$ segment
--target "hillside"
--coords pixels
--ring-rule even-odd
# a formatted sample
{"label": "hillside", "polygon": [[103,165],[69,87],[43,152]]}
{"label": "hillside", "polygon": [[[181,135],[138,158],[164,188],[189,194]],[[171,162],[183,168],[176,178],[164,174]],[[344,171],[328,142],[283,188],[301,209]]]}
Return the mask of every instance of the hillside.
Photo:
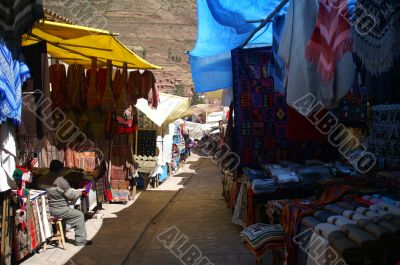
{"label": "hillside", "polygon": [[193,86],[191,78],[188,56],[184,52],[192,49],[196,38],[197,30],[196,5],[194,0],[96,0],[67,0],[63,1],[55,0],[46,0],[46,7],[73,21],[77,24],[100,28],[119,34],[118,38],[136,53],[152,63],[163,66],[164,70],[155,73],[158,81],[158,85],[161,90],[166,92],[173,91],[176,84],[183,83],[189,96]]}

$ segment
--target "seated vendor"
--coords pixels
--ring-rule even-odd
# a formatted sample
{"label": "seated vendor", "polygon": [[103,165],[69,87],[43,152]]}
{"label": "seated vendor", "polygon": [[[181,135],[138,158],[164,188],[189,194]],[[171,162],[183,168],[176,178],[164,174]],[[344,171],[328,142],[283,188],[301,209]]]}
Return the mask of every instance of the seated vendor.
{"label": "seated vendor", "polygon": [[78,246],[90,245],[93,243],[87,239],[86,229],[85,224],[84,215],[81,211],[69,207],[69,202],[74,201],[81,197],[83,195],[87,195],[81,190],[76,190],[71,188],[68,182],[61,174],[63,167],[63,163],[58,160],[52,160],[50,166],[50,173],[56,178],[53,183],[52,187],[47,189],[50,211],[51,215],[57,218],[62,218],[64,222],[74,228],[75,232],[75,245]]}

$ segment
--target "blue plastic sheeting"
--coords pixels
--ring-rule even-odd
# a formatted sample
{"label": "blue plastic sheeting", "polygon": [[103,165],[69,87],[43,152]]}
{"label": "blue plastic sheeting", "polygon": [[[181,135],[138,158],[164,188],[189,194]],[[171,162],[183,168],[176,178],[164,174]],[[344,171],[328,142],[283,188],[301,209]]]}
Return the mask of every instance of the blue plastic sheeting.
{"label": "blue plastic sheeting", "polygon": [[[220,89],[232,88],[233,84],[232,79],[231,50],[239,47],[260,23],[247,23],[246,20],[256,20],[266,18],[276,7],[282,1],[278,0],[197,0],[198,18],[198,33],[196,45],[190,53],[190,58],[191,70],[196,92],[201,93],[212,91]],[[261,30],[249,43],[247,47],[262,46],[268,46],[272,45],[272,25],[270,22],[268,26]],[[356,0],[348,0],[350,15],[354,13]],[[281,14],[286,12],[286,6],[281,12]]]}
{"label": "blue plastic sheeting", "polygon": [[[232,77],[231,50],[240,46],[260,23],[248,23],[247,20],[256,20],[266,18],[275,8],[281,1],[275,0],[197,0],[198,18],[198,32],[197,41],[195,47],[190,53],[190,60],[192,75],[195,86],[195,91],[200,93],[232,87]],[[268,46],[272,44],[272,26],[270,22],[267,27],[258,32],[249,43],[249,46]]]}

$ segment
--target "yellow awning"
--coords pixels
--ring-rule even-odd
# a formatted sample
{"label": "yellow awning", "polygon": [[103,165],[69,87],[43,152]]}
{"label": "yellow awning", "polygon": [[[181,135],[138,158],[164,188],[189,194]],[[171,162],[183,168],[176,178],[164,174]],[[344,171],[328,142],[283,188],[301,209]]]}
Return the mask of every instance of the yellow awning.
{"label": "yellow awning", "polygon": [[107,31],[81,26],[67,24],[47,21],[41,21],[33,28],[31,32],[23,36],[22,46],[31,45],[43,40],[47,41],[47,51],[53,57],[69,64],[76,63],[81,64],[87,68],[91,68],[91,58],[96,56],[99,66],[105,66],[108,60],[112,60],[114,66],[118,67],[122,67],[125,61],[129,68],[138,69],[162,69],[160,66],[154,65],[148,62],[131,51],[123,44],[111,33]]}

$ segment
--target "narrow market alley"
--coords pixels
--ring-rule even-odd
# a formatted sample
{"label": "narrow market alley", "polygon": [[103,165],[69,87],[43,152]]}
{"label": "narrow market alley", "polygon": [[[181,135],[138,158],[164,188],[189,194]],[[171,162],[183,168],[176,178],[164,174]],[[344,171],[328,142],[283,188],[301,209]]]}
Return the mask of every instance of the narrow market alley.
{"label": "narrow market alley", "polygon": [[[125,206],[117,204],[105,205],[104,215],[103,219],[92,219],[87,221],[88,232],[94,245],[83,247],[76,247],[71,244],[67,244],[67,251],[52,246],[46,251],[35,255],[26,261],[24,265],[64,264],[77,265],[113,264],[130,265],[157,265],[194,264],[180,259],[173,254],[191,249],[198,248],[204,261],[208,259],[215,265],[223,264],[236,265],[246,265],[254,263],[254,258],[241,243],[240,234],[241,228],[231,223],[232,212],[226,206],[221,194],[220,170],[210,159],[193,155],[176,175],[169,178],[156,190],[141,192],[134,203],[118,212],[110,213]],[[183,246],[178,250],[173,248],[169,250],[163,243],[168,245],[176,236],[184,238],[174,246]],[[267,265],[268,257],[264,259]],[[69,239],[74,236],[68,234]]]}

